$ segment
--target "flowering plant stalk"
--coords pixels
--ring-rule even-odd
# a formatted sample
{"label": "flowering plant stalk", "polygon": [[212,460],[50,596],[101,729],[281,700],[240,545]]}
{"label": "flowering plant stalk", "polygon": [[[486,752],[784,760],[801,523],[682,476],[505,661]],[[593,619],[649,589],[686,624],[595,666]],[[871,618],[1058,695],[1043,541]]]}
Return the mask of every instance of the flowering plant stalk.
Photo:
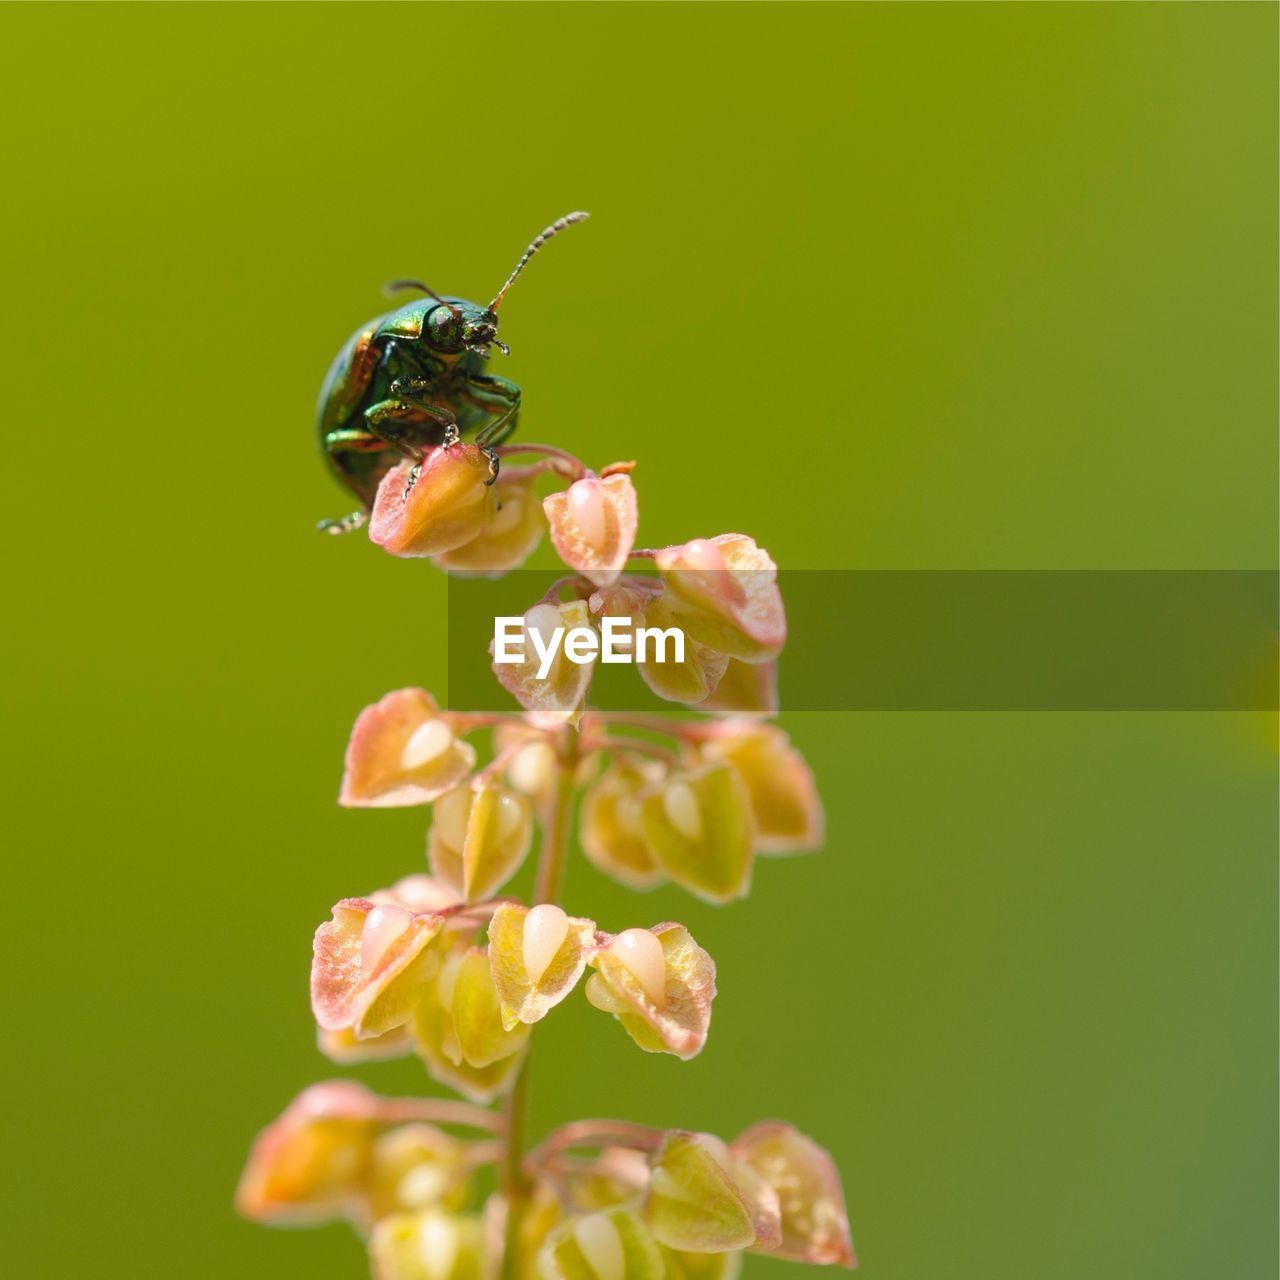
{"label": "flowering plant stalk", "polygon": [[[592,660],[496,660],[492,670],[519,706],[508,714],[444,710],[424,689],[396,689],[359,714],[350,737],[339,799],[344,806],[431,806],[426,872],[337,904],[315,935],[310,994],[322,1052],[340,1065],[417,1053],[430,1076],[467,1100],[379,1097],[353,1082],[331,1081],[306,1088],[256,1140],[237,1195],[240,1212],[261,1222],[294,1223],[346,1218],[366,1237],[376,1280],[702,1280],[735,1276],[744,1251],[821,1264],[856,1266],[838,1173],[824,1149],[782,1121],[759,1122],[729,1141],[704,1133],[658,1130],[623,1119],[577,1119],[526,1146],[527,1065],[534,1027],[579,986],[643,1051],[690,1059],[705,1047],[716,990],[716,965],[684,926],[670,921],[609,931],[561,906],[561,882],[573,841],[602,872],[639,891],[668,880],[715,904],[747,895],[755,855],[812,851],[822,842],[823,814],[809,767],[776,725],[776,665],[787,631],[774,563],[750,538],[733,533],[659,549],[635,549],[639,510],[629,462],[593,470],[560,449],[532,444],[490,450],[456,441],[430,449],[420,467],[395,467],[381,481],[369,526],[371,540],[398,556],[425,557],[450,573],[496,575],[521,565],[545,531],[570,572],[522,615],[527,640],[610,618],[680,630],[686,642],[678,661],[637,661],[638,673],[658,698],[713,713],[704,719],[613,712],[589,706]],[[536,836],[539,850],[533,900],[527,905],[499,894],[528,856]],[[476,1174],[493,1168],[498,1189],[480,1202]],[[539,502],[534,487],[549,476],[562,486]],[[498,468],[512,454],[536,459]],[[482,765],[476,737],[491,745]],[[628,573],[635,561],[657,571]]]}

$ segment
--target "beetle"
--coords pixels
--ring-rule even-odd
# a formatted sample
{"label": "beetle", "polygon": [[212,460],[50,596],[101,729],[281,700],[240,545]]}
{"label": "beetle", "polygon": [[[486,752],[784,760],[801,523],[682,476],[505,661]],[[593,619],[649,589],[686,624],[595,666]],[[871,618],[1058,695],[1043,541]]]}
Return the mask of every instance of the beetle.
{"label": "beetle", "polygon": [[426,296],[362,325],[337,354],[322,385],[316,410],[321,447],[335,477],[361,504],[361,509],[342,519],[321,521],[321,530],[341,534],[365,524],[381,479],[404,457],[420,465],[426,446],[454,444],[464,432],[476,430],[475,442],[488,452],[492,481],[497,475],[497,455],[489,451],[515,430],[522,397],[518,385],[484,371],[492,346],[507,354],[510,349],[497,337],[498,311],[506,292],[542,244],[566,228],[589,217],[585,212],[572,212],[556,220],[536,236],[487,307],[457,297],[441,296],[417,279],[394,281],[387,290],[414,288]]}

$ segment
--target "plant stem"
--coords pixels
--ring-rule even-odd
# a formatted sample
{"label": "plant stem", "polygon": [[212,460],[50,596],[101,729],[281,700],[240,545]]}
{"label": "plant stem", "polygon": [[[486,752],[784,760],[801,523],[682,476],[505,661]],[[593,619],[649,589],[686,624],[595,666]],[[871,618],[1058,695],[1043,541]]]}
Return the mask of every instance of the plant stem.
{"label": "plant stem", "polygon": [[558,899],[567,855],[569,819],[571,814],[575,775],[578,761],[578,738],[575,731],[567,736],[567,745],[561,754],[552,794],[543,817],[543,834],[534,893],[534,904],[555,903]]}
{"label": "plant stem", "polygon": [[494,451],[501,457],[519,454],[539,454],[544,456],[555,464],[554,469],[573,480],[592,473],[581,460],[564,450],[556,447],[539,443],[530,442],[497,446]]}
{"label": "plant stem", "polygon": [[[502,1188],[507,1207],[501,1280],[518,1280],[519,1239],[529,1188],[523,1168],[530,1054],[527,1050],[513,1087],[504,1104],[505,1148],[501,1177]],[[533,903],[554,903],[559,896],[568,846],[568,836],[579,750],[577,733],[569,731],[559,757],[553,789],[542,817],[542,836]]]}
{"label": "plant stem", "polygon": [[408,1097],[404,1098],[384,1098],[379,1100],[378,1117],[385,1124],[401,1124],[409,1122],[422,1122],[449,1125],[498,1132],[503,1128],[500,1116],[488,1109],[449,1099]]}

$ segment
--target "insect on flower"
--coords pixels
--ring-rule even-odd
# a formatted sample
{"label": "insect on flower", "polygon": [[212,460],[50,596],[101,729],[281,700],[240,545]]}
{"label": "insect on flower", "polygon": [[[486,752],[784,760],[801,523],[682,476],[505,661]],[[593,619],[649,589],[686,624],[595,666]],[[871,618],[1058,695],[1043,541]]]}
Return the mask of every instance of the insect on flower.
{"label": "insect on flower", "polygon": [[[321,438],[333,470],[366,509],[329,527],[339,532],[368,520],[370,541],[397,557],[425,559],[449,573],[498,575],[521,563],[544,532],[567,570],[530,608],[495,617],[491,671],[513,701],[509,711],[458,711],[415,687],[394,690],[360,712],[349,739],[338,800],[344,808],[430,807],[424,854],[393,886],[341,897],[315,931],[309,989],[321,1053],[343,1065],[416,1054],[430,1078],[467,1099],[382,1097],[352,1082],[330,1081],[305,1090],[256,1140],[236,1197],[242,1215],[265,1223],[300,1224],[344,1219],[365,1237],[374,1280],[735,1280],[745,1252],[820,1265],[857,1266],[838,1171],[827,1150],[782,1120],[759,1121],[734,1139],[613,1119],[572,1119],[529,1142],[527,1065],[544,1022],[572,997],[595,1007],[600,1034],[627,1036],[640,1051],[689,1061],[707,1046],[720,976],[713,958],[680,922],[609,921],[609,929],[560,905],[567,861],[577,846],[601,872],[638,891],[668,882],[717,905],[747,897],[758,855],[814,851],[825,829],[816,781],[798,746],[766,718],[777,712],[777,666],[788,630],[775,562],[750,536],[733,533],[657,548],[636,547],[640,511],[629,460],[594,469],[555,444],[498,444],[514,428],[520,389],[482,373],[506,290],[544,240],[586,214],[568,214],[536,238],[487,308],[434,294],[368,325],[339,355],[321,398]],[[698,718],[609,710],[590,701],[596,665],[631,660],[655,697],[709,714]],[[505,895],[526,858],[537,863],[528,903]],[[539,460],[497,470],[510,453]],[[633,561],[649,561],[658,573],[636,573]],[[543,481],[563,488],[540,498]]]}
{"label": "insect on flower", "polygon": [[[574,211],[553,222],[535,237],[492,300],[483,306],[461,298],[440,295],[419,280],[392,281],[388,290],[416,289],[426,296],[363,324],[337,354],[323,383],[317,408],[320,445],[337,480],[360,501],[362,509],[342,519],[321,522],[321,528],[334,534],[363,526],[382,477],[404,457],[416,466],[422,463],[426,446],[452,443],[474,429],[477,444],[487,450],[515,432],[521,401],[521,389],[513,382],[485,371],[491,347],[507,354],[509,349],[497,336],[500,306],[508,289],[544,242],[589,214]],[[497,474],[497,456],[490,453],[491,481]]]}

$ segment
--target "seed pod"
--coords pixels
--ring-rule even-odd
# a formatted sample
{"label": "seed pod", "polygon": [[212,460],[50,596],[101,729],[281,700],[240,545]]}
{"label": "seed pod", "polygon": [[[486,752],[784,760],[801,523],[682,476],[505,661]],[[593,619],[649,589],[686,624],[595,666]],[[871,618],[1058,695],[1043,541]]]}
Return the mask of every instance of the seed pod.
{"label": "seed pod", "polygon": [[428,858],[433,874],[457,889],[468,903],[489,898],[518,870],[527,855],[532,839],[532,806],[526,797],[489,778],[477,785],[459,787],[438,799],[434,807],[432,825],[428,834]]}
{"label": "seed pod", "polygon": [[572,1217],[552,1234],[540,1255],[538,1272],[549,1280],[664,1280],[663,1259],[657,1243],[647,1227],[634,1212],[623,1208]]}
{"label": "seed pod", "polygon": [[396,1214],[377,1223],[370,1239],[370,1256],[374,1280],[480,1280],[484,1272],[483,1227],[480,1215],[449,1213],[437,1208],[414,1214]]}
{"label": "seed pod", "polygon": [[379,1036],[407,1023],[438,962],[428,945],[441,931],[445,918],[432,913],[415,914],[399,906],[375,903],[367,899],[346,899],[334,906],[331,921],[321,925],[315,933],[311,977],[311,1002],[316,1021],[326,1031],[350,1030],[358,1040]]}
{"label": "seed pod", "polygon": [[371,1167],[374,1140],[377,1129],[377,1098],[355,1082],[332,1081],[312,1086],[298,1095],[285,1111],[256,1137],[236,1194],[236,1207],[241,1214],[256,1221],[276,1223],[309,1223],[344,1217],[361,1218],[364,1183]]}
{"label": "seed pod", "polygon": [[478,1103],[487,1103],[511,1087],[527,1046],[528,1027],[521,1025],[509,1032],[502,1026],[501,1013],[484,950],[473,948],[446,958],[435,980],[427,984],[414,1012],[411,1028],[415,1048],[433,1078]]}
{"label": "seed pod", "polygon": [[645,839],[659,868],[674,881],[705,900],[720,903],[747,895],[750,885],[755,838],[746,788],[738,774],[728,764],[712,763],[691,771],[675,771],[646,795],[641,809]]}
{"label": "seed pod", "polygon": [[[577,600],[565,603],[540,602],[523,615],[523,656],[519,662],[492,662],[493,670],[498,681],[530,714],[531,721],[540,727],[552,727],[562,724],[577,725],[582,716],[596,661],[575,662],[567,656],[562,643],[544,676],[538,675],[542,663],[532,635],[536,631],[547,648],[553,643],[555,630],[563,627],[565,635],[573,629],[590,626],[590,615],[585,601]],[[496,653],[496,643],[490,646],[491,657]],[[521,652],[517,643],[511,651]]]}
{"label": "seed pod", "polygon": [[752,663],[775,659],[785,643],[787,630],[784,607],[776,582],[776,566],[767,553],[744,534],[723,534],[709,540],[699,539],[657,552],[656,563],[673,607],[687,633],[709,648]]}
{"label": "seed pod", "polygon": [[475,444],[458,443],[428,449],[414,479],[415,466],[406,459],[387,473],[379,485],[369,523],[369,540],[400,557],[427,557],[449,552],[483,535],[494,509],[490,458]]}
{"label": "seed pod", "polygon": [[586,994],[592,1005],[615,1016],[634,1041],[645,1051],[671,1053],[685,1060],[696,1056],[705,1045],[711,1017],[711,1005],[716,994],[714,962],[681,924],[663,923],[647,930],[629,929],[614,937],[606,937],[588,961],[596,970],[587,983]]}
{"label": "seed pod", "polygon": [[569,917],[554,904],[541,904],[529,909],[519,904],[503,903],[496,910],[488,928],[488,956],[495,988],[500,1001],[503,1026],[510,1029],[520,1023],[533,1024],[567,996],[583,974],[589,954],[595,949],[595,923],[589,920]]}
{"label": "seed pod", "polygon": [[581,573],[595,584],[603,586],[616,581],[625,565],[634,545],[638,522],[636,493],[628,474],[614,474],[603,478],[588,476],[573,483],[566,491],[549,495],[543,502],[553,545],[565,564]]}
{"label": "seed pod", "polygon": [[534,492],[536,476],[510,473],[504,470],[492,488],[492,514],[482,533],[470,541],[432,558],[433,564],[452,573],[466,577],[496,577],[523,564],[540,540],[546,525],[542,509]]}
{"label": "seed pod", "polygon": [[634,889],[650,889],[665,879],[657,864],[644,832],[642,805],[644,793],[662,780],[664,769],[653,761],[637,765],[616,764],[607,769],[582,797],[580,839],[586,856],[604,873]]}
{"label": "seed pod", "polygon": [[745,1249],[761,1243],[777,1244],[780,1218],[776,1193],[751,1170],[740,1167],[723,1143],[711,1135],[671,1131],[650,1161],[651,1177],[644,1204],[644,1217],[659,1241],[670,1248],[698,1252],[720,1252]]}
{"label": "seed pod", "polygon": [[422,689],[406,688],[387,694],[379,702],[364,709],[357,718],[347,748],[339,804],[349,807],[390,807],[429,803],[459,784],[475,768],[475,749],[455,735],[456,720],[447,713],[441,712],[431,695]]}
{"label": "seed pod", "polygon": [[788,1124],[770,1120],[752,1126],[730,1145],[737,1162],[754,1170],[777,1192],[780,1209],[780,1239],[774,1247],[760,1249],[793,1260],[829,1265],[837,1264],[853,1269],[857,1264],[852,1244],[839,1174],[828,1152]]}
{"label": "seed pod", "polygon": [[823,811],[811,770],[798,750],[792,746],[786,733],[777,727],[741,720],[725,722],[703,747],[704,758],[725,761],[732,765],[746,786],[756,833],[756,848],[763,853],[788,853],[810,851],[822,844],[824,823]]}

